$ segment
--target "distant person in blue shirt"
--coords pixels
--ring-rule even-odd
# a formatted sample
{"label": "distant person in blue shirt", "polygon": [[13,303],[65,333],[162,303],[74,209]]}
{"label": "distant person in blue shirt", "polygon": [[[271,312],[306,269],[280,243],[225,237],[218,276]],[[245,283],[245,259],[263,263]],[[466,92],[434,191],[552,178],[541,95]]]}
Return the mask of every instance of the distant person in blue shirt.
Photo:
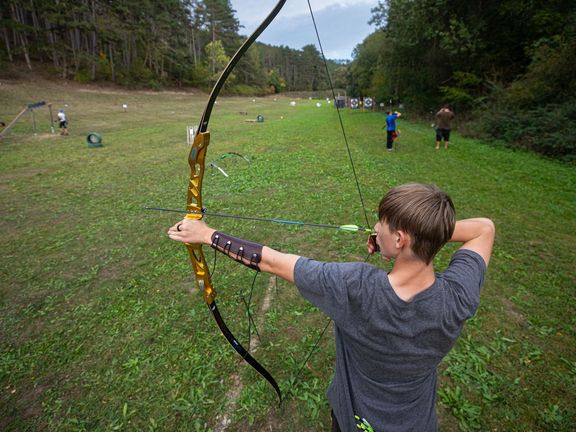
{"label": "distant person in blue shirt", "polygon": [[393,148],[393,144],[394,140],[397,135],[396,126],[396,119],[401,116],[401,113],[396,111],[393,113],[388,110],[386,118],[387,140],[387,150],[392,152]]}

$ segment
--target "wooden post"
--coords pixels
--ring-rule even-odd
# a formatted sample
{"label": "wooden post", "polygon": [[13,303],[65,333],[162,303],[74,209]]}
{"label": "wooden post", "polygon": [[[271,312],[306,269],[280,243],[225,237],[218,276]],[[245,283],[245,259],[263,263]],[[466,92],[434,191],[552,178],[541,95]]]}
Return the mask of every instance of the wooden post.
{"label": "wooden post", "polygon": [[52,109],[52,105],[50,102],[48,105],[50,117],[50,125],[51,133],[54,134],[55,132],[54,126],[54,122]]}
{"label": "wooden post", "polygon": [[30,108],[26,107],[0,132],[0,139],[2,139],[8,132],[18,121],[29,109]]}
{"label": "wooden post", "polygon": [[33,131],[34,135],[37,135],[36,125],[35,114],[34,109],[30,109],[31,114],[32,118]]}

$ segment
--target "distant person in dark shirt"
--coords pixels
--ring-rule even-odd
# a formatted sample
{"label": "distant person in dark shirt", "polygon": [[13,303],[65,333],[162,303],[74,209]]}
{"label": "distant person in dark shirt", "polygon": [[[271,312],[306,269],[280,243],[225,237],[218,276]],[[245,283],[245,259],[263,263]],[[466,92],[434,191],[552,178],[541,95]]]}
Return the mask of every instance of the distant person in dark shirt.
{"label": "distant person in dark shirt", "polygon": [[455,116],[448,106],[443,106],[436,114],[436,147],[434,147],[438,150],[443,139],[444,143],[444,148],[447,149],[449,145],[450,136],[451,128],[451,123]]}

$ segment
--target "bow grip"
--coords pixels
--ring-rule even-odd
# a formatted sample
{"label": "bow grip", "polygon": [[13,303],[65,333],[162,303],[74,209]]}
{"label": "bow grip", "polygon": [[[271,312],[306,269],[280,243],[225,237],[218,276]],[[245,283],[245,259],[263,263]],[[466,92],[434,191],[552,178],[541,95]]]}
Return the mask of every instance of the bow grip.
{"label": "bow grip", "polygon": [[204,176],[206,152],[210,141],[210,132],[198,132],[195,137],[189,155],[188,161],[190,166],[191,172],[188,189],[187,209],[188,213],[186,216],[187,219],[202,219],[202,181]]}
{"label": "bow grip", "polygon": [[[198,132],[195,137],[189,155],[188,161],[191,169],[191,173],[188,187],[187,214],[184,218],[197,220],[202,218],[202,184],[205,168],[205,161],[206,153],[210,140],[210,132]],[[216,294],[211,281],[207,263],[200,244],[186,244],[194,270],[197,286],[208,305],[213,305]]]}

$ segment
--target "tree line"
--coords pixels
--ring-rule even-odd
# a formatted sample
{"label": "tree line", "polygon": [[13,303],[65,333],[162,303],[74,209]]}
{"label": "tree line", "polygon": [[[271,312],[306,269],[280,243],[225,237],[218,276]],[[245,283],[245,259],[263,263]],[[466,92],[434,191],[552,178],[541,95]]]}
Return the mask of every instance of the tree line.
{"label": "tree line", "polygon": [[[370,23],[377,29],[355,48],[352,63],[327,61],[334,87],[347,89],[348,95],[374,97],[379,101],[402,103],[412,112],[428,116],[443,104],[450,104],[460,119],[467,119],[466,130],[470,133],[496,138],[512,146],[531,149],[549,156],[576,161],[576,76],[572,62],[576,55],[576,2],[572,0],[529,1],[523,0],[485,0],[474,2],[455,0],[382,0],[373,8]],[[30,70],[41,69],[78,82],[109,81],[119,84],[153,87],[172,86],[189,86],[209,89],[243,40],[240,25],[228,0],[6,0],[0,11],[0,70],[8,65],[23,63]],[[269,93],[326,90],[329,86],[324,61],[312,43],[299,50],[256,43],[241,60],[229,78],[224,91],[230,93]]]}
{"label": "tree line", "polygon": [[549,156],[576,161],[576,76],[573,60],[576,55],[576,3],[572,0],[554,0],[542,2],[520,0],[476,1],[442,0],[384,0],[373,9],[371,22],[379,28],[357,46],[349,72],[350,88],[354,94],[375,96],[380,99],[401,101],[412,110],[423,114],[433,112],[443,104],[450,104],[462,118],[468,118],[467,131],[499,139],[513,146],[531,149]]}
{"label": "tree line", "polygon": [[[244,39],[240,34],[240,25],[228,0],[9,0],[0,11],[1,40],[0,64],[13,64],[23,62],[28,69],[48,68],[63,78],[82,82],[93,81],[110,81],[123,85],[144,85],[152,88],[168,85],[203,87],[208,88],[213,84],[228,61]],[[314,45],[305,46],[300,50],[256,44],[242,59],[227,83],[226,91],[269,92],[315,90],[326,88],[327,81],[322,58]],[[331,69],[337,66],[334,62],[330,62]]]}

